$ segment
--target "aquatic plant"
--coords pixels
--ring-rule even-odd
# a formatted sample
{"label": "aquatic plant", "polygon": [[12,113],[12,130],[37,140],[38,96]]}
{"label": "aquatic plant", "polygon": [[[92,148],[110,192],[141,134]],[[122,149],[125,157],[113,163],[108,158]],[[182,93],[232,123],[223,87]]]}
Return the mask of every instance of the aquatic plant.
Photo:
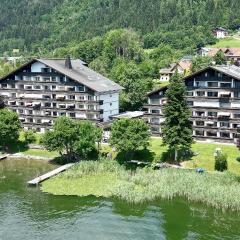
{"label": "aquatic plant", "polygon": [[239,178],[229,172],[221,173],[211,173],[199,174],[192,170],[170,169],[155,170],[148,168],[138,169],[134,171],[126,169],[114,161],[105,160],[100,162],[89,161],[76,164],[73,168],[58,176],[43,183],[42,187],[43,191],[59,195],[76,195],[81,196],[92,195],[104,197],[112,197],[124,200],[130,203],[141,203],[158,199],[172,199],[176,197],[184,197],[190,201],[201,202],[210,206],[221,209],[225,209],[240,210],[240,183]]}

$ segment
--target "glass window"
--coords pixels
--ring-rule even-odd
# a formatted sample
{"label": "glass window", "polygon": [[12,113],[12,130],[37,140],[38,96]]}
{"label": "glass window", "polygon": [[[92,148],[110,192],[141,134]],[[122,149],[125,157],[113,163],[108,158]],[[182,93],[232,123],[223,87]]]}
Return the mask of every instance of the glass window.
{"label": "glass window", "polygon": [[218,82],[208,82],[207,85],[209,87],[218,87]]}
{"label": "glass window", "polygon": [[223,88],[231,88],[231,83],[220,83],[220,87]]}
{"label": "glass window", "polygon": [[210,97],[218,97],[218,92],[207,92],[207,96]]}

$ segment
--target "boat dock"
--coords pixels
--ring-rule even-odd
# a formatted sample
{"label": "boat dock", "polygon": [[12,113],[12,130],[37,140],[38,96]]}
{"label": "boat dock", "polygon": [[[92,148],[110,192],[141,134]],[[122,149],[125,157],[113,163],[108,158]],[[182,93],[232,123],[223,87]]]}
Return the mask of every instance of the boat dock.
{"label": "boat dock", "polygon": [[0,161],[5,159],[10,155],[8,154],[4,155],[1,155],[0,157]]}
{"label": "boat dock", "polygon": [[67,164],[58,168],[47,173],[34,179],[30,181],[28,181],[28,185],[35,185],[35,186],[44,181],[52,177],[57,175],[62,172],[65,171],[74,165],[73,163],[69,163],[71,164]]}

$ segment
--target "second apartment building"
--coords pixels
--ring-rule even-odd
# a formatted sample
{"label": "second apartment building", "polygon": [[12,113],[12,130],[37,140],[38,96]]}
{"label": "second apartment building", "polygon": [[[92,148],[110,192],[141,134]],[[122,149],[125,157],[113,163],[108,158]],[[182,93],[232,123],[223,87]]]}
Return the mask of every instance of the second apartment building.
{"label": "second apartment building", "polygon": [[[196,140],[208,140],[212,141],[233,143],[235,141],[238,125],[240,125],[240,68],[235,66],[212,66],[195,73],[189,76],[184,79],[187,90],[187,95],[186,97],[188,104],[192,111],[191,121],[193,126],[193,135]],[[167,87],[164,87],[153,92],[148,95],[148,103],[145,107],[146,112],[145,117],[150,125],[153,134],[161,135],[161,125],[164,120],[163,108],[167,101],[165,94]]]}

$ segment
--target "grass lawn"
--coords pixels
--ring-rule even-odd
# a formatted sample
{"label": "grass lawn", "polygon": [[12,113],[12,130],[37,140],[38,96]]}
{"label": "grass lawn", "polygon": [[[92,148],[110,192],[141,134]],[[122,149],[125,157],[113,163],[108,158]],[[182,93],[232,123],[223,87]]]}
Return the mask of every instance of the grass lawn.
{"label": "grass lawn", "polygon": [[[195,143],[192,147],[193,152],[198,153],[198,155],[197,156],[193,156],[190,160],[183,162],[184,166],[191,168],[195,168],[200,167],[204,168],[210,171],[214,171],[214,161],[215,163],[214,153],[216,148],[221,148],[223,152],[227,154],[228,156],[228,161],[229,171],[236,174],[240,175],[240,163],[236,161],[236,159],[240,154],[239,150],[234,146],[226,145],[222,144],[204,143]],[[137,154],[136,158],[139,160],[147,159],[155,161],[161,161],[166,153],[168,148],[161,146],[162,142],[163,141],[159,138],[152,138],[150,148],[150,152],[147,152],[143,151],[138,154]]]}
{"label": "grass lawn", "polygon": [[228,37],[230,38],[220,39],[216,44],[212,45],[210,45],[207,47],[218,48],[229,47],[233,47],[237,48],[240,47],[240,40],[236,39],[232,37]]}
{"label": "grass lawn", "polygon": [[55,152],[50,152],[46,150],[42,149],[25,149],[27,150],[23,150],[21,153],[25,155],[27,155],[41,157],[54,158],[59,156],[59,153],[54,151]]}

